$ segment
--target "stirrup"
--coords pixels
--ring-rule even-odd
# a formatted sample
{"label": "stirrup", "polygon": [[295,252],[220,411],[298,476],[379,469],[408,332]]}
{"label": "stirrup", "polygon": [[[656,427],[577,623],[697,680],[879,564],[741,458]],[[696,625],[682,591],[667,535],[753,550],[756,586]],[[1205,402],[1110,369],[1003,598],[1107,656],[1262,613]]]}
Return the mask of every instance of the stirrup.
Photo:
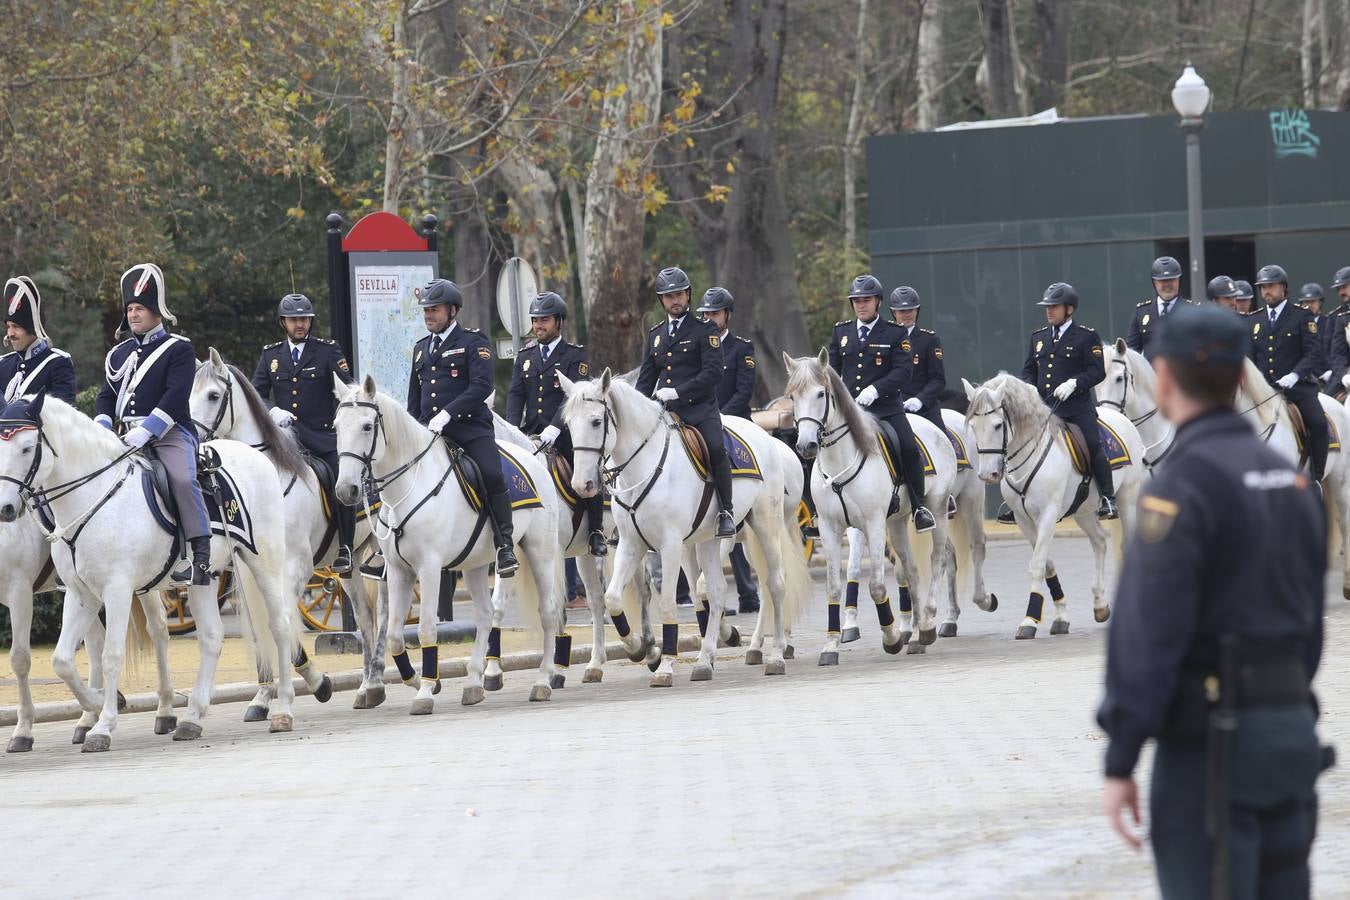
{"label": "stirrup", "polygon": [[718,512],[716,538],[727,538],[735,536],[735,523],[730,510],[723,509]]}
{"label": "stirrup", "polygon": [[333,574],[344,575],[350,574],[352,570],[352,560],[350,547],[343,545],[339,547],[336,557],[330,567]]}
{"label": "stirrup", "polygon": [[1099,520],[1115,520],[1119,518],[1117,505],[1112,497],[1102,497],[1096,514]]}
{"label": "stirrup", "polygon": [[603,531],[598,529],[590,531],[589,538],[589,549],[590,555],[597,557],[603,557],[607,555],[608,551],[608,545]]}
{"label": "stirrup", "polygon": [[926,533],[935,529],[935,521],[931,513],[926,507],[918,506],[914,511],[912,517],[913,524],[917,533]]}
{"label": "stirrup", "polygon": [[499,547],[496,554],[496,573],[499,578],[510,578],[515,574],[518,568],[518,562],[510,545]]}

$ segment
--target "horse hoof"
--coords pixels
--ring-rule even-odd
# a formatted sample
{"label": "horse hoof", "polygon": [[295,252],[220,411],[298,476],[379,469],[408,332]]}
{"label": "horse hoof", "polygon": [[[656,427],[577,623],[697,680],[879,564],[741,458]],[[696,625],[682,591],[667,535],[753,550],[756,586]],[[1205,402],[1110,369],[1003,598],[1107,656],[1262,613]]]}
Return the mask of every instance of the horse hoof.
{"label": "horse hoof", "polygon": [[711,681],[713,676],[713,666],[706,664],[696,664],[693,668],[691,673],[690,680],[692,682]]}
{"label": "horse hoof", "polygon": [[566,680],[565,674],[555,673],[550,678],[550,685],[551,689],[561,689],[565,686]]}
{"label": "horse hoof", "polygon": [[1111,613],[1110,607],[1105,607],[1098,609],[1094,609],[1094,620],[1099,623],[1103,623],[1109,620]]}
{"label": "horse hoof", "polygon": [[934,627],[930,629],[921,629],[919,632],[919,644],[922,646],[927,646],[935,643],[937,639],[937,631]]}
{"label": "horse hoof", "polygon": [[592,683],[601,683],[603,678],[603,670],[598,668],[588,668],[584,671],[583,678],[583,683],[587,684]]}
{"label": "horse hoof", "polygon": [[386,700],[386,691],[384,685],[380,684],[366,688],[366,708],[371,709],[379,706]]}
{"label": "horse hoof", "polygon": [[199,724],[191,722],[180,722],[176,727],[173,733],[173,741],[189,741],[199,739],[202,735],[202,728]]}
{"label": "horse hoof", "polygon": [[1034,639],[1036,635],[1036,626],[1018,626],[1015,636],[1016,640]]}
{"label": "horse hoof", "polygon": [[784,646],[783,657],[786,660],[790,660],[795,658],[795,648],[789,643]]}
{"label": "horse hoof", "polygon": [[860,640],[861,635],[859,627],[854,626],[843,629],[840,639],[841,643],[848,643]]}
{"label": "horse hoof", "polygon": [[127,699],[123,693],[119,690],[117,693],[117,708],[119,712],[125,712],[127,705]]}
{"label": "horse hoof", "polygon": [[646,657],[646,648],[644,647],[638,650],[630,652],[625,650],[625,653],[629,661],[635,663],[639,663],[645,661]]}
{"label": "horse hoof", "polygon": [[667,688],[673,686],[673,677],[671,673],[658,673],[653,674],[650,684],[652,688]]}
{"label": "horse hoof", "polygon": [[995,612],[998,608],[998,599],[996,595],[991,592],[988,596],[988,601],[987,612]]}
{"label": "horse hoof", "polygon": [[663,658],[661,652],[656,652],[654,655],[648,658],[646,663],[649,670],[655,673],[661,665]]}
{"label": "horse hoof", "polygon": [[1069,623],[1061,620],[1057,620],[1052,623],[1050,630],[1051,635],[1059,635],[1069,633]]}
{"label": "horse hoof", "polygon": [[500,673],[495,675],[488,675],[483,678],[483,690],[494,692],[501,690],[503,686],[503,677]]}
{"label": "horse hoof", "polygon": [[368,709],[369,707],[364,689],[358,691],[353,700],[352,708],[360,710],[363,709]]}
{"label": "horse hoof", "polygon": [[769,661],[765,666],[764,675],[769,676],[784,675],[786,670],[785,663],[782,659]]}
{"label": "horse hoof", "polygon": [[432,692],[433,696],[437,695],[441,692],[442,688],[441,680],[438,678],[433,682]]}
{"label": "horse hoof", "polygon": [[461,704],[465,706],[471,706],[482,702],[485,698],[485,692],[483,687],[479,686],[466,686],[462,692]]}
{"label": "horse hoof", "polygon": [[327,703],[333,697],[333,683],[330,677],[325,674],[322,678],[320,685],[314,690],[313,695],[316,700],[321,703]]}
{"label": "horse hoof", "polygon": [[837,666],[839,663],[839,653],[836,651],[822,651],[819,655],[818,662],[818,666],[824,667],[827,666]]}
{"label": "horse hoof", "polygon": [[898,642],[894,644],[887,644],[883,639],[883,648],[886,653],[892,655],[896,655],[901,652],[909,641],[902,636],[902,639]]}
{"label": "horse hoof", "polygon": [[72,744],[83,744],[90,730],[90,726],[77,726],[74,731],[72,738]]}
{"label": "horse hoof", "polygon": [[729,635],[725,641],[725,645],[729,647],[739,647],[742,642],[742,638],[740,632],[733,626]]}
{"label": "horse hoof", "polygon": [[1343,587],[1343,598],[1350,601],[1350,584]]}
{"label": "horse hoof", "polygon": [[110,735],[100,734],[92,734],[87,736],[83,744],[82,753],[90,753],[105,752],[109,750],[111,745],[111,739]]}
{"label": "horse hoof", "polygon": [[246,709],[244,717],[244,722],[259,722],[268,719],[268,708],[264,706],[249,705]]}
{"label": "horse hoof", "polygon": [[7,747],[7,752],[12,753],[31,752],[34,742],[31,736],[25,737],[15,737],[10,740]]}
{"label": "horse hoof", "polygon": [[907,655],[925,654],[927,645],[921,642],[911,642],[905,647]]}
{"label": "horse hoof", "polygon": [[754,649],[749,649],[745,655],[745,663],[750,666],[757,666],[763,664],[763,655],[762,650]]}
{"label": "horse hoof", "polygon": [[154,721],[154,726],[153,730],[156,735],[163,735],[172,733],[177,725],[177,720],[175,716],[157,716]]}
{"label": "horse hoof", "polygon": [[937,631],[937,636],[944,638],[956,637],[958,632],[958,627],[956,623],[952,622],[947,622],[940,625]]}
{"label": "horse hoof", "polygon": [[287,714],[279,713],[271,718],[269,729],[269,733],[290,733],[293,729],[293,717]]}
{"label": "horse hoof", "polygon": [[538,702],[549,701],[551,698],[552,688],[546,685],[539,685],[537,684],[532,687],[529,697],[529,702]]}
{"label": "horse hoof", "polygon": [[410,715],[415,716],[431,715],[434,708],[434,701],[431,697],[423,698],[418,697],[413,699],[410,709]]}
{"label": "horse hoof", "polygon": [[912,631],[906,630],[902,630],[900,633],[900,639],[899,641],[901,645],[908,644],[912,639],[913,635]]}

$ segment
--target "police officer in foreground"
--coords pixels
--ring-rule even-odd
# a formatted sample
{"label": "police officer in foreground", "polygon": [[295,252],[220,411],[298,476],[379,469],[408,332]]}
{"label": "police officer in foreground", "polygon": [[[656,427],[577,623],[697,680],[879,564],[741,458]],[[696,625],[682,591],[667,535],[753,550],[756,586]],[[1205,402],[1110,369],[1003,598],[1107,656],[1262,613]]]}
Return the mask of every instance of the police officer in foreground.
{"label": "police officer in foreground", "polygon": [[1096,331],[1073,321],[1080,300],[1071,284],[1056,281],[1048,287],[1038,305],[1045,308],[1048,326],[1032,333],[1021,379],[1034,386],[1042,398],[1060,419],[1078,426],[1090,457],[1092,474],[1100,496],[1097,518],[1104,520],[1118,518],[1111,468],[1100,445],[1097,416],[1093,387],[1105,378],[1102,342]]}
{"label": "police officer in foreground", "polygon": [[[125,271],[120,280],[124,316],[117,335],[130,332],[131,336],[113,347],[105,357],[105,381],[96,400],[95,421],[109,430],[123,429],[122,439],[130,448],[151,448],[163,464],[178,513],[179,527],[191,550],[190,580],[193,585],[209,585],[210,537],[209,523],[197,476],[198,439],[190,414],[189,401],[197,364],[191,342],[183,336],[168,333],[163,323],[178,324],[167,306],[165,276],[157,265],[142,262]],[[179,584],[188,580],[188,572],[176,571],[170,576]]]}
{"label": "police officer in foreground", "polygon": [[[753,344],[749,339],[737,336],[730,331],[729,324],[734,308],[734,298],[728,290],[722,287],[712,287],[706,291],[696,312],[719,331],[722,355],[722,377],[717,390],[718,403],[722,414],[749,419],[751,414],[751,401],[756,379],[756,364]],[[758,584],[753,570],[746,559],[743,546],[737,542],[730,554],[730,560],[738,591],[738,612],[746,614],[759,612]],[[686,580],[681,571],[681,583]]]}
{"label": "police officer in foreground", "polygon": [[1128,347],[1142,353],[1146,351],[1155,331],[1164,317],[1170,314],[1178,305],[1189,305],[1192,301],[1178,298],[1182,270],[1178,260],[1169,256],[1162,256],[1154,260],[1151,269],[1151,278],[1155,296],[1137,304],[1126,341]]}
{"label": "police officer in foreground", "polygon": [[[1232,407],[1250,341],[1248,323],[1212,307],[1178,310],[1155,338],[1158,410],[1178,429],[1170,454],[1140,497],[1138,525],[1124,556],[1109,635],[1105,695],[1096,718],[1110,739],[1105,756],[1105,812],[1113,828],[1135,850],[1143,841],[1123,819],[1140,821],[1138,792],[1133,775],[1144,742],[1156,738],[1148,825],[1162,895],[1167,898],[1256,897],[1300,898],[1309,896],[1308,856],[1316,825],[1315,780],[1326,759],[1315,734],[1316,709],[1309,686],[1322,654],[1326,524],[1321,504],[1308,479],[1262,441]],[[1281,534],[1282,564],[1275,566],[1231,535],[1260,532]]]}
{"label": "police officer in foreground", "polygon": [[1341,303],[1328,313],[1326,350],[1332,373],[1326,388],[1327,392],[1343,399],[1345,392],[1344,380],[1350,367],[1350,345],[1347,344],[1346,327],[1350,322],[1350,267],[1343,267],[1336,272],[1330,287],[1337,292]]}
{"label": "police officer in foreground", "polygon": [[[871,274],[863,274],[853,279],[848,296],[857,319],[836,322],[828,349],[829,362],[859,405],[892,426],[899,443],[905,486],[911,501],[912,519],[916,532],[923,533],[936,527],[932,514],[923,504],[924,485],[923,462],[902,401],[902,388],[909,383],[913,355],[902,346],[908,342],[907,330],[894,322],[883,319],[878,315],[883,293],[882,284]],[[895,514],[899,507],[898,495],[893,494],[887,516]]]}
{"label": "police officer in foreground", "polygon": [[1268,265],[1258,272],[1256,282],[1266,309],[1253,315],[1251,357],[1271,385],[1280,389],[1299,410],[1309,435],[1309,471],[1319,488],[1324,474],[1329,442],[1328,426],[1318,398],[1318,375],[1325,369],[1322,339],[1318,327],[1311,314],[1288,299],[1288,280],[1285,272],[1279,265]]}
{"label": "police officer in foreground", "polygon": [[[560,373],[575,381],[589,380],[589,356],[583,346],[562,340],[561,332],[568,310],[560,294],[545,291],[532,298],[528,313],[535,341],[523,349],[516,359],[509,388],[506,419],[529,435],[538,437],[541,447],[551,447],[569,463],[573,463],[573,450],[569,433],[563,429],[562,408],[566,398],[558,378]],[[590,555],[604,557],[608,549],[603,530],[603,497],[598,494],[592,498],[580,499],[588,518]]]}
{"label": "police officer in foreground", "polygon": [[429,334],[414,344],[407,409],[420,422],[460,447],[478,467],[487,496],[485,505],[493,530],[498,578],[513,577],[519,565],[513,551],[513,529],[511,507],[495,439],[493,419],[486,400],[493,391],[493,356],[488,339],[480,330],[461,327],[455,319],[464,302],[459,287],[447,279],[435,279],[416,293]]}
{"label": "police officer in foreground", "polygon": [[1208,300],[1232,312],[1238,312],[1238,299],[1240,292],[1235,281],[1226,275],[1220,275],[1211,279],[1206,288],[1206,296]]}
{"label": "police officer in foreground", "polygon": [[69,354],[53,346],[44,326],[41,308],[41,299],[36,284],[25,275],[6,281],[3,295],[7,341],[14,351],[0,357],[0,395],[6,403],[18,397],[45,393],[74,405],[77,391],[74,366]]}
{"label": "police officer in foreground", "polygon": [[[315,337],[311,333],[315,315],[311,301],[304,294],[292,293],[282,297],[278,307],[278,321],[287,335],[286,339],[264,347],[251,381],[265,402],[271,400],[270,417],[279,428],[291,428],[303,448],[326,464],[336,478],[338,462],[334,424],[337,402],[333,389],[335,376],[344,383],[352,383],[350,368],[341,348],[332,340]],[[344,504],[333,504],[339,547],[331,569],[339,575],[351,572],[355,524],[355,507]]]}
{"label": "police officer in foreground", "polygon": [[686,273],[677,266],[660,270],[656,278],[656,292],[668,318],[649,331],[636,387],[641,395],[654,397],[672,411],[677,412],[684,423],[697,428],[707,445],[719,505],[716,538],[729,538],[735,536],[731,472],[723,441],[720,414],[716,391],[722,377],[721,341],[715,326],[690,313],[691,284]]}
{"label": "police officer in foreground", "polygon": [[1234,280],[1238,290],[1237,301],[1237,311],[1244,316],[1251,314],[1253,310],[1254,294],[1254,289],[1250,282],[1243,280]]}

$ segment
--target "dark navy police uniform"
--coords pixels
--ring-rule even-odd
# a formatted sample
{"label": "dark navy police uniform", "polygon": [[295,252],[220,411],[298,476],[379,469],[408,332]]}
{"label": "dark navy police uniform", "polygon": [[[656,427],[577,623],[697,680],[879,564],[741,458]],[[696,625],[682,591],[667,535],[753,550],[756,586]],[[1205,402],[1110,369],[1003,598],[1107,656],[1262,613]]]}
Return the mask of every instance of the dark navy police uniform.
{"label": "dark navy police uniform", "polygon": [[1164,318],[1181,306],[1194,306],[1198,304],[1194,301],[1177,297],[1165,302],[1159,296],[1152,299],[1143,301],[1136,305],[1126,340],[1127,347],[1141,353],[1146,353],[1153,337]]}
{"label": "dark navy police uniform", "polygon": [[69,354],[52,346],[48,341],[37,340],[24,353],[12,352],[0,357],[0,390],[5,402],[24,396],[39,394],[49,394],[74,406],[77,390],[74,366]]}
{"label": "dark navy police uniform", "polygon": [[721,336],[722,376],[716,392],[721,414],[749,418],[756,375],[756,363],[753,344],[749,339],[737,336],[728,331]]}
{"label": "dark navy police uniform", "polygon": [[[897,326],[903,331],[907,331],[908,352],[912,360],[912,367],[907,381],[901,391],[902,399],[918,398],[922,404],[916,414],[928,420],[945,433],[945,425],[942,420],[940,398],[946,387],[945,370],[940,338],[934,331],[917,326],[907,329],[902,325]],[[900,349],[906,349],[903,341]]]}
{"label": "dark navy police uniform", "polygon": [[1283,393],[1300,411],[1309,434],[1309,469],[1315,481],[1320,482],[1324,474],[1329,442],[1328,426],[1319,399],[1318,375],[1326,369],[1322,351],[1323,338],[1312,314],[1286,299],[1279,306],[1256,311],[1251,317],[1252,327],[1251,358],[1272,386],[1286,374],[1293,373],[1299,380]]}
{"label": "dark navy police uniform", "polygon": [[537,435],[550,425],[559,428],[561,432],[553,445],[570,463],[573,459],[570,435],[563,426],[562,407],[566,398],[558,380],[559,373],[574,381],[589,380],[589,358],[584,346],[570,343],[560,337],[548,348],[533,342],[524,347],[516,359],[509,388],[506,419],[529,435]]}

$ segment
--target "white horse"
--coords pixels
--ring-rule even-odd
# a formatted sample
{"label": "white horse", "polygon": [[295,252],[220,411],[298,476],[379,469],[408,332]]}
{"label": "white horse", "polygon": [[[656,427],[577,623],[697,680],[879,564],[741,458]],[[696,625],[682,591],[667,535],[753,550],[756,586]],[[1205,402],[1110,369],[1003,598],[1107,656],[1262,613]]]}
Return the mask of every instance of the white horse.
{"label": "white horse", "polygon": [[[225,439],[242,442],[259,450],[274,465],[282,483],[286,536],[286,561],[283,583],[287,596],[292,597],[293,664],[321,703],[332,697],[332,680],[309,659],[299,639],[301,629],[296,604],[305,593],[314,569],[332,562],[338,550],[335,527],[325,514],[318,479],[304,458],[292,431],[278,428],[268,415],[261,397],[239,369],[226,364],[214,347],[209,348],[209,359],[198,364],[190,398],[190,414],[202,440]],[[357,693],[356,708],[378,705],[383,699],[382,665],[372,674],[370,656],[377,639],[372,623],[379,624],[380,616],[368,610],[365,591],[351,575],[342,579],[343,589],[351,600],[362,633],[365,679]],[[265,719],[274,687],[260,675],[258,692],[245,709],[245,722]],[[361,548],[371,543],[369,526],[359,516],[353,554],[359,561]]]}
{"label": "white horse", "polygon": [[[1063,591],[1049,554],[1056,523],[1069,514],[1081,486],[1087,492],[1072,516],[1092,544],[1096,564],[1092,589],[1095,621],[1106,622],[1111,612],[1106,590],[1107,529],[1095,517],[1096,488],[1089,476],[1078,476],[1064,441],[1065,426],[1041,400],[1034,387],[1004,372],[977,387],[962,379],[970,404],[966,418],[976,442],[977,472],[986,483],[999,484],[1005,502],[1013,510],[1017,524],[1033,548],[1029,571],[1031,581],[1027,612],[1016,632],[1017,639],[1034,638],[1042,617],[1044,597],[1039,588],[1047,586],[1056,611],[1050,634],[1063,634],[1070,631]],[[1137,493],[1144,475],[1142,440],[1127,418],[1114,410],[1099,410],[1099,418],[1120,437],[1131,460],[1113,473],[1121,525],[1116,557],[1119,563],[1127,537],[1132,533]]]}
{"label": "white horse", "polygon": [[1145,446],[1144,465],[1150,470],[1164,459],[1170,449],[1174,435],[1174,428],[1158,411],[1156,403],[1156,376],[1150,363],[1142,354],[1127,347],[1124,340],[1119,338],[1113,343],[1104,344],[1103,351],[1105,378],[1094,389],[1098,404],[1114,410],[1128,418],[1136,428]]}
{"label": "white horse", "polygon": [[[485,511],[476,511],[465,495],[474,488],[461,486],[446,443],[415,420],[396,400],[378,391],[373,378],[349,387],[334,379],[339,403],[335,424],[340,461],[336,492],[340,502],[357,505],[373,486],[379,490],[382,505],[372,526],[385,558],[388,596],[388,642],[404,682],[418,690],[409,712],[413,715],[431,715],[440,685],[436,634],[441,570],[449,568],[461,571],[475,607],[477,632],[461,703],[471,706],[484,700],[484,674],[489,654],[496,665],[500,656],[501,609],[488,593],[488,568],[495,560],[495,547]],[[563,624],[562,604],[556,583],[561,571],[557,530],[559,499],[541,462],[520,448],[500,444],[533,483],[543,506],[513,510],[514,538],[521,564],[510,592],[518,595],[527,618],[537,616],[544,640],[539,675],[529,694],[532,701],[548,701],[555,670],[552,651]],[[420,678],[407,657],[402,627],[411,606],[414,578],[421,584],[422,598],[418,629],[423,666]]]}
{"label": "white horse", "polygon": [[[606,369],[599,379],[576,383],[560,375],[560,382],[568,398],[563,413],[574,447],[573,488],[583,497],[595,496],[603,480],[609,481],[620,539],[605,599],[607,610],[632,661],[646,660],[653,672],[652,687],[669,687],[673,682],[673,659],[678,653],[676,610],[677,571],[683,561],[692,583],[699,574],[688,567],[693,563],[705,574],[710,604],[708,623],[690,680],[711,680],[718,637],[722,634],[725,582],[720,565],[731,544],[715,538],[716,511],[707,494],[710,490],[680,445],[673,418],[658,404]],[[743,440],[758,462],[763,480],[736,477],[733,481],[733,511],[753,532],[756,540],[748,545],[762,583],[766,585],[775,638],[764,669],[766,675],[784,674],[785,632],[810,595],[810,580],[798,543],[794,509],[784,509],[784,475],[780,457],[768,444],[775,439],[746,419],[723,417],[723,425]],[[623,607],[625,589],[635,578],[647,549],[659,552],[663,573],[658,608],[663,627],[660,648],[645,635],[635,637]],[[686,560],[683,547],[693,544],[695,555]]]}
{"label": "white horse", "polygon": [[[57,398],[41,397],[9,405],[0,443],[0,521],[13,522],[28,498],[48,506],[56,526],[50,535],[56,568],[66,586],[61,633],[52,664],[87,712],[102,711],[83,743],[84,752],[108,751],[118,712],[117,698],[134,596],[168,585],[175,539],[158,526],[140,488],[141,469],[131,452],[112,434]],[[216,601],[218,572],[234,561],[246,617],[255,628],[267,621],[270,646],[262,648],[275,654],[279,700],[270,726],[274,732],[292,730],[294,693],[289,651],[294,641],[278,578],[286,540],[281,511],[281,491],[274,468],[259,452],[236,442],[211,442],[226,472],[239,490],[238,502],[251,520],[255,551],[217,534],[211,540],[212,583],[189,588],[189,604],[197,624],[201,663],[186,715],[174,728],[175,741],[200,738],[224,633]],[[105,687],[101,694],[85,685],[74,665],[75,651],[102,605],[108,629],[102,657]]]}
{"label": "white horse", "polygon": [[[936,598],[947,591],[949,574],[947,562],[948,520],[944,514],[957,477],[955,454],[949,439],[930,422],[915,415],[907,416],[914,433],[927,449],[934,469],[920,491],[930,509],[939,511],[931,538],[928,585],[914,557],[909,538],[908,492],[900,491],[901,509],[888,521],[887,512],[893,490],[893,481],[878,443],[878,422],[858,406],[822,351],[817,358],[782,356],[788,373],[787,396],[791,399],[798,430],[797,451],[805,458],[815,458],[810,483],[827,567],[827,638],[818,665],[838,665],[841,639],[840,598],[843,569],[842,541],[848,527],[858,528],[871,563],[869,589],[883,633],[883,648],[894,655],[908,644],[907,653],[923,653],[936,639]],[[888,531],[904,572],[896,581],[909,584],[917,596],[917,611],[906,627],[897,625],[886,589],[884,574],[886,538]],[[916,629],[918,641],[909,640]],[[962,558],[960,568],[970,561]]]}

